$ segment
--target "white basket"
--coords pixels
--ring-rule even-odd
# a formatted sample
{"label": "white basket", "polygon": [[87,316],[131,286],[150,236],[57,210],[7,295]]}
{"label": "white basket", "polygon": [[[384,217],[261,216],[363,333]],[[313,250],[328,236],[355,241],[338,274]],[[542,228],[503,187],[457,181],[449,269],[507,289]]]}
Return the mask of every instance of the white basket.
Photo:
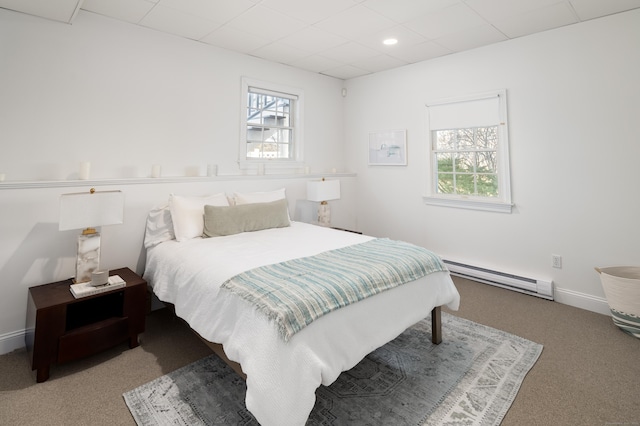
{"label": "white basket", "polygon": [[607,301],[611,310],[613,322],[624,331],[636,337],[640,338],[640,267],[634,267],[625,266],[621,267],[594,268],[600,275],[601,281]]}

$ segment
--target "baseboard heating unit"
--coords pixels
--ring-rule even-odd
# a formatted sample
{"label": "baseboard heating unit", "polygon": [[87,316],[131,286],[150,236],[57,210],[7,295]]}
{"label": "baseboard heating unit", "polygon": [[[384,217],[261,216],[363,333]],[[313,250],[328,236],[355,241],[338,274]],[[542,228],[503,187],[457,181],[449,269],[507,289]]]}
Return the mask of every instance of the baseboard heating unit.
{"label": "baseboard heating unit", "polygon": [[443,259],[451,274],[457,276],[484,283],[516,291],[528,294],[550,300],[554,300],[552,281],[524,277],[512,274],[488,269]]}

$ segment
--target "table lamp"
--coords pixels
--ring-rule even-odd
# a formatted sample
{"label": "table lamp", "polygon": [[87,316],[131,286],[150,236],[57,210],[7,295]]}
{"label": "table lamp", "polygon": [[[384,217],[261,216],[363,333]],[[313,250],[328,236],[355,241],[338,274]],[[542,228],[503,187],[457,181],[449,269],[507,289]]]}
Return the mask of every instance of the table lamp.
{"label": "table lamp", "polygon": [[74,282],[79,283],[92,281],[92,273],[99,269],[100,257],[100,233],[94,228],[103,226],[123,223],[124,209],[124,194],[120,191],[96,191],[92,187],[90,192],[62,194],[60,200],[59,230],[83,229],[77,240],[76,272]]}
{"label": "table lamp", "polygon": [[307,200],[321,203],[318,207],[318,223],[323,226],[330,226],[331,216],[330,206],[326,201],[340,199],[340,180],[327,180],[324,177],[320,180],[307,181]]}

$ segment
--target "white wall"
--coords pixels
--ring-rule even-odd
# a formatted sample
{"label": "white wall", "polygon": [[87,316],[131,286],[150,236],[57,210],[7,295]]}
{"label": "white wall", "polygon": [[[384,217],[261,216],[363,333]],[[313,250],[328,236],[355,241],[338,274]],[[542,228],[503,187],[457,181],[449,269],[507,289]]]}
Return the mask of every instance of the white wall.
{"label": "white wall", "polygon": [[[555,281],[557,301],[607,313],[604,294],[594,266],[640,265],[640,192],[638,188],[640,165],[640,12],[636,10],[563,28],[348,81],[348,95],[345,108],[346,138],[348,167],[358,173],[358,225],[365,233],[409,240],[430,248],[446,258]],[[429,100],[477,93],[503,88],[508,90],[512,187],[514,210],[510,215],[425,205],[422,201],[425,177],[428,171],[424,104]],[[408,167],[372,167],[367,165],[367,137],[371,130],[408,129]],[[552,269],[551,254],[563,256],[563,269]]]}
{"label": "white wall", "polygon": [[91,160],[92,178],[148,177],[153,163],[162,163],[164,175],[189,175],[194,168],[204,173],[207,163],[217,163],[221,174],[238,173],[237,157],[240,108],[241,77],[245,76],[302,89],[305,94],[305,131],[308,165],[312,171],[343,169],[342,146],[342,81],[230,52],[207,45],[81,11],[72,26],[0,9],[0,34],[1,40],[0,120],[3,148],[0,169],[10,180],[31,179],[77,179],[78,162]]}
{"label": "white wall", "polygon": [[[103,229],[102,265],[107,268],[128,267],[142,273],[144,262],[142,243],[146,214],[151,207],[166,202],[169,193],[192,194],[276,189],[285,186],[293,215],[296,201],[305,197],[306,180],[335,168],[344,171],[342,81],[265,61],[81,11],[72,26],[0,9],[0,173],[6,173],[6,182],[0,184],[0,354],[23,345],[28,287],[73,277],[76,231],[58,232],[58,200],[61,193],[85,191],[96,184],[98,190],[117,189],[125,191],[125,224]],[[274,177],[267,166],[266,177],[241,176],[237,163],[242,75],[303,89],[305,96],[305,154],[312,174]],[[341,176],[344,199],[332,203],[336,226],[355,227],[352,191],[354,175]],[[164,177],[204,174],[208,163],[219,164],[220,179],[145,183],[153,164],[161,164]],[[65,186],[25,189],[24,181],[70,181],[78,178],[79,161],[91,160],[91,181]]]}

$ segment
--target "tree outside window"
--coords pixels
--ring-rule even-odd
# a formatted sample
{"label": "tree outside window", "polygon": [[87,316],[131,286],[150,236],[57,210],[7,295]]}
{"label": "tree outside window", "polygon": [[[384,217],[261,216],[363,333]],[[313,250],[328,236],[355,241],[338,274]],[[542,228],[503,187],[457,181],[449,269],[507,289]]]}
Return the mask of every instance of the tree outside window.
{"label": "tree outside window", "polygon": [[488,197],[498,197],[499,193],[497,161],[497,150],[498,144],[497,125],[488,127],[482,127],[458,129],[436,130],[433,137],[435,144],[434,151],[437,162],[437,192],[441,194],[455,194]]}

